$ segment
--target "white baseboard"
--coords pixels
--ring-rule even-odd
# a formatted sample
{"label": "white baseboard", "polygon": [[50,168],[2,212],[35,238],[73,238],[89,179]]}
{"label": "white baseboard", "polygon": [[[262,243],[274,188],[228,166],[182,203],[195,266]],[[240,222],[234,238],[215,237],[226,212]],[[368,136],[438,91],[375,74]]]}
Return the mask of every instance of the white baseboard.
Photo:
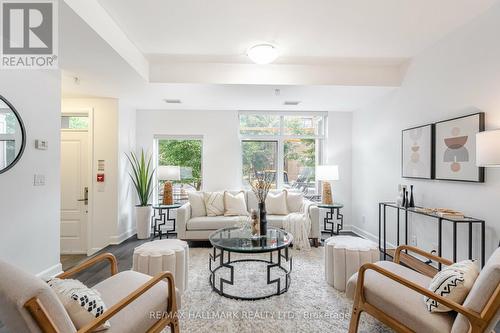
{"label": "white baseboard", "polygon": [[62,265],[63,264],[59,263],[55,265],[50,267],[43,271],[36,274],[36,276],[45,280],[47,280],[61,273],[62,273]]}
{"label": "white baseboard", "polygon": [[137,233],[136,230],[137,229],[131,229],[119,235],[110,237],[110,244],[112,245],[116,245],[120,244],[132,236]]}
{"label": "white baseboard", "polygon": [[74,255],[85,254],[86,256],[87,252],[85,251],[65,251],[60,253],[62,255]]}
{"label": "white baseboard", "polygon": [[[353,225],[350,225],[350,230],[355,233],[362,237],[370,240],[378,244],[379,239],[377,238],[379,237],[365,230]],[[397,246],[389,242],[387,242],[387,248],[396,248]]]}
{"label": "white baseboard", "polygon": [[92,248],[88,250],[87,255],[87,256],[91,256],[101,250],[103,248]]}

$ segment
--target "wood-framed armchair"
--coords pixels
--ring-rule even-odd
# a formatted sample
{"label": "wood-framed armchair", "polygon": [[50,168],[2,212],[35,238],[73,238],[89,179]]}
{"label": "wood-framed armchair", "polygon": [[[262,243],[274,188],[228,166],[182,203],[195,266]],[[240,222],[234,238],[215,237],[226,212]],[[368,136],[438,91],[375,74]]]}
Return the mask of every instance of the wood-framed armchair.
{"label": "wood-framed armchair", "polygon": [[69,278],[76,274],[104,261],[108,261],[110,265],[111,277],[92,287],[99,292],[108,309],[103,314],[82,328],[76,329],[59,299],[49,286],[44,281],[5,262],[0,261],[0,309],[0,320],[13,332],[74,333],[83,333],[92,332],[106,321],[110,322],[111,326],[105,333],[145,332],[152,333],[161,332],[166,326],[170,326],[172,332],[179,332],[179,323],[177,315],[177,293],[175,287],[173,275],[169,272],[163,272],[153,277],[133,271],[125,271],[118,273],[116,257],[109,253],[104,253],[94,257],[72,269],[57,276],[62,279]]}
{"label": "wood-framed armchair", "polygon": [[[348,297],[354,298],[353,310],[349,329],[349,333],[357,332],[361,313],[366,312],[392,328],[398,332],[435,332],[470,333],[488,332],[492,330],[500,318],[500,249],[496,250],[485,265],[474,284],[463,305],[449,300],[428,290],[431,278],[417,272],[400,264],[401,253],[404,249],[448,266],[454,263],[449,260],[439,257],[415,247],[404,245],[396,249],[393,262],[381,261],[374,264],[369,263],[362,266],[358,272],[348,282],[346,293]],[[432,313],[428,312],[423,300],[425,295],[454,310],[453,312],[439,313]]]}

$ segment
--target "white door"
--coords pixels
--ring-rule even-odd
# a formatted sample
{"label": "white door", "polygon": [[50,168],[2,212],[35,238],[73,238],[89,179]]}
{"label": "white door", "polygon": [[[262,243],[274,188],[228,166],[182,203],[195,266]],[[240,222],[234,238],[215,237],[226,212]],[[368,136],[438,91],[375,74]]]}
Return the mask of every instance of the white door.
{"label": "white door", "polygon": [[61,244],[61,253],[66,254],[82,253],[87,254],[87,231],[88,199],[89,174],[88,167],[88,131],[69,131],[63,130],[61,134],[61,226],[60,230]]}

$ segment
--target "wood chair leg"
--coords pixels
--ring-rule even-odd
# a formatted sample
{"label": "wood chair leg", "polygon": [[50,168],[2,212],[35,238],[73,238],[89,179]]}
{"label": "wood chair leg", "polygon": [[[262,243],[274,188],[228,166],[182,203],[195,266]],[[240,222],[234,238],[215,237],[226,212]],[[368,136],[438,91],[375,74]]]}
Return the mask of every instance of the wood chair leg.
{"label": "wood chair leg", "polygon": [[359,323],[361,312],[361,311],[356,301],[353,306],[350,323],[349,328],[349,333],[357,333],[358,331]]}
{"label": "wood chair leg", "polygon": [[313,238],[313,246],[317,248],[318,246],[319,248],[319,242],[318,238]]}
{"label": "wood chair leg", "polygon": [[181,332],[179,330],[179,323],[177,319],[177,318],[175,319],[169,324],[171,332],[172,333],[177,333]]}

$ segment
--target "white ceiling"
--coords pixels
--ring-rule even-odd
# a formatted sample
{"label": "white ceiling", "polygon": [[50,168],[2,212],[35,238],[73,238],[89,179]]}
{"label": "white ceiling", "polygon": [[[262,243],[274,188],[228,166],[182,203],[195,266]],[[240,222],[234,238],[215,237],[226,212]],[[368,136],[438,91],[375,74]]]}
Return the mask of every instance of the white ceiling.
{"label": "white ceiling", "polygon": [[[150,83],[145,81],[133,68],[68,6],[64,4],[60,7],[60,65],[63,70],[62,81],[63,97],[105,97],[118,98],[129,106],[138,109],[151,109],[238,110],[271,110],[324,111],[330,110],[341,111],[353,111],[397,88],[393,87],[285,85],[250,85]],[[302,101],[298,106],[283,106],[285,100]],[[183,104],[166,104],[163,99],[181,99]],[[280,89],[280,95],[276,96],[275,89]],[[76,76],[79,82],[74,82]]]}
{"label": "white ceiling", "polygon": [[[65,97],[82,97],[93,96],[119,98],[120,102],[137,109],[254,110],[342,111],[353,111],[394,91],[404,76],[405,60],[486,9],[495,0],[311,0],[307,1],[259,0],[185,0],[181,1],[163,0],[66,0],[60,7],[60,65],[63,70],[62,89]],[[274,41],[283,53],[283,57],[276,65],[262,66],[240,63],[247,61],[243,55],[248,46],[258,40]],[[137,69],[127,55],[127,35],[133,49],[148,55],[149,75]],[[298,106],[284,106],[285,99],[302,101]],[[166,104],[163,99],[181,99],[183,104]],[[119,26],[110,35],[109,27],[114,19]],[[222,75],[231,75],[231,80],[220,79]],[[213,84],[227,82],[244,84]],[[280,89],[280,95],[276,96],[275,89]]]}
{"label": "white ceiling", "polygon": [[100,3],[143,54],[242,56],[250,45],[260,41],[266,41],[276,43],[284,59],[297,57],[400,58],[411,57],[459,26],[470,20],[491,6],[497,0],[181,0],[99,0]]}

